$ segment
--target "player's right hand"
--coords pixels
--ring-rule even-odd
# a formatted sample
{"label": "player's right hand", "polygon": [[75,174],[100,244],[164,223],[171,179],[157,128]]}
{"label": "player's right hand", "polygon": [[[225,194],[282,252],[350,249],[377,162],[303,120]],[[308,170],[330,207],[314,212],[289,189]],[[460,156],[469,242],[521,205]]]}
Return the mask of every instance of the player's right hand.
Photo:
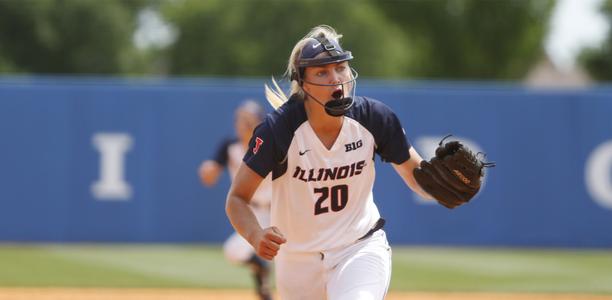
{"label": "player's right hand", "polygon": [[214,186],[217,182],[220,176],[223,171],[223,167],[214,161],[208,160],[203,162],[200,166],[198,170],[198,174],[200,178],[201,183],[206,187],[210,187]]}
{"label": "player's right hand", "polygon": [[257,234],[253,240],[253,246],[255,250],[257,255],[267,260],[272,260],[276,256],[281,245],[285,243],[286,240],[281,232],[275,227],[268,227]]}

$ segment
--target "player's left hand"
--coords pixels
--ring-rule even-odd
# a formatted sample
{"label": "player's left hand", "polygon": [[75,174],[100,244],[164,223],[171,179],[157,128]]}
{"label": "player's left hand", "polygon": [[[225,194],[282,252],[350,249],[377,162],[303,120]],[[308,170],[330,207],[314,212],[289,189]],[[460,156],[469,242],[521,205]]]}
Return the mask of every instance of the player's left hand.
{"label": "player's left hand", "polygon": [[429,161],[422,160],[419,168],[415,168],[413,172],[415,179],[422,189],[432,196],[442,205],[450,209],[454,208],[470,201],[480,189],[481,184],[481,180],[484,175],[483,168],[496,166],[494,162],[483,162],[466,146],[457,141],[452,141],[442,145],[444,138],[436,150],[436,155]]}

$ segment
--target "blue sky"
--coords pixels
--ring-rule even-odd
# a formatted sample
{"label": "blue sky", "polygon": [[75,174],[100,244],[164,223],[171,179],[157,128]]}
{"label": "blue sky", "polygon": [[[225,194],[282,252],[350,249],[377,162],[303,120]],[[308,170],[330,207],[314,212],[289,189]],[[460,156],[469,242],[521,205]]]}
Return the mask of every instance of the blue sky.
{"label": "blue sky", "polygon": [[558,0],[558,3],[553,13],[551,20],[551,29],[547,38],[545,46],[546,51],[555,65],[562,69],[568,70],[575,66],[575,58],[584,47],[596,47],[604,40],[607,34],[609,26],[604,17],[599,11],[599,7],[604,0]]}

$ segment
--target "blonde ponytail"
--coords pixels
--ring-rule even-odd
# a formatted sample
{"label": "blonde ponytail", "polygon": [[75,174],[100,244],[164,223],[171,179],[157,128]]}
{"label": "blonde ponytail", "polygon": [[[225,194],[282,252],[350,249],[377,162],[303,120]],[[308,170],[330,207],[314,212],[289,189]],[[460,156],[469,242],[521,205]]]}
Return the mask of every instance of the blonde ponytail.
{"label": "blonde ponytail", "polygon": [[277,109],[281,106],[288,100],[287,96],[279,86],[273,76],[272,79],[273,88],[269,88],[268,84],[264,84],[265,90],[265,96],[270,105],[275,109]]}

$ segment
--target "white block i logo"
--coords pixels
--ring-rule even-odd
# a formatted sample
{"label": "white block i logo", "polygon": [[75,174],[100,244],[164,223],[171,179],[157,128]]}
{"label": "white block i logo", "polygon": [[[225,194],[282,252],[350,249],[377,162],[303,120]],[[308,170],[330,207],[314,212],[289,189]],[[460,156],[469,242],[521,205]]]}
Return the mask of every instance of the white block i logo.
{"label": "white block i logo", "polygon": [[99,200],[128,200],[131,196],[132,190],[129,184],[124,180],[125,166],[125,155],[132,145],[132,139],[129,134],[121,133],[98,133],[93,136],[92,140],[93,146],[100,152],[99,179],[91,185],[91,190],[95,198]]}

